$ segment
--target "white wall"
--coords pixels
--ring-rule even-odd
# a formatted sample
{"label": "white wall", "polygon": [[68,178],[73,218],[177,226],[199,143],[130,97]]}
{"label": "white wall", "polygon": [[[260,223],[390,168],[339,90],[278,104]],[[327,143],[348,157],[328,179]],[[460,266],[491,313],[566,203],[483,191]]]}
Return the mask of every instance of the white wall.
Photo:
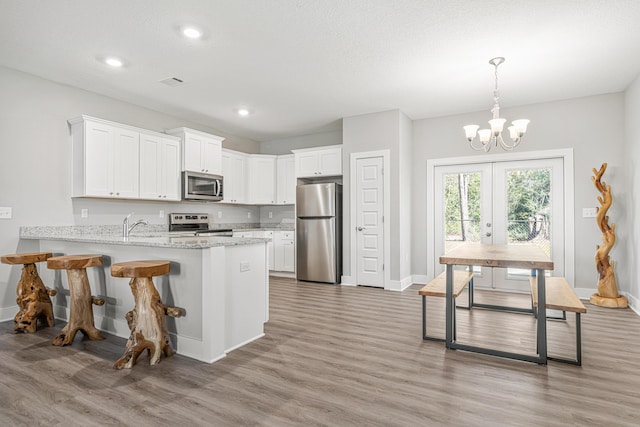
{"label": "white wall", "polygon": [[[13,219],[0,219],[0,255],[29,250],[28,243],[18,244],[19,227],[25,225],[59,225],[120,224],[127,212],[136,211],[136,218],[145,218],[154,223],[166,224],[167,220],[158,218],[160,209],[166,213],[195,211],[213,213],[215,222],[258,222],[259,208],[250,206],[244,207],[228,206],[212,203],[174,203],[88,199],[71,199],[71,145],[67,119],[84,114],[155,131],[184,126],[224,136],[229,136],[212,129],[151,110],[86,91],[55,83],[0,66],[0,206],[13,207]],[[15,287],[20,273],[19,268],[0,264],[0,308],[15,305]],[[224,146],[257,153],[260,147],[254,141],[231,137],[223,142]],[[81,219],[79,213],[82,208],[89,208],[89,218]],[[222,219],[218,220],[217,212],[222,212]],[[250,212],[252,219],[246,218]]]}
{"label": "white wall", "polygon": [[[625,128],[626,132],[624,150],[627,154],[624,161],[625,168],[628,172],[628,179],[630,183],[630,188],[626,195],[627,203],[627,216],[629,220],[629,227],[626,231],[616,227],[616,237],[623,233],[628,235],[626,247],[627,253],[625,258],[619,261],[625,264],[624,269],[627,273],[628,283],[625,289],[629,292],[629,301],[635,311],[640,313],[640,275],[640,263],[638,263],[638,255],[640,251],[640,225],[637,220],[640,209],[640,197],[638,193],[640,189],[640,134],[638,130],[638,123],[640,119],[640,75],[625,92]],[[618,272],[622,269],[619,263],[616,268]]]}
{"label": "white wall", "polygon": [[342,130],[338,130],[334,131],[324,132],[274,140],[264,141],[260,142],[260,154],[271,154],[275,155],[290,154],[292,149],[299,149],[342,144]]}
{"label": "white wall", "polygon": [[[350,157],[352,153],[357,153],[382,150],[390,150],[390,165],[391,171],[384,171],[390,174],[390,190],[391,216],[390,220],[391,228],[390,245],[391,255],[390,277],[392,281],[401,281],[407,276],[400,276],[404,271],[401,261],[404,256],[410,259],[410,252],[409,241],[403,242],[403,237],[407,234],[401,232],[401,226],[402,220],[407,218],[409,201],[402,200],[401,192],[402,180],[406,178],[406,174],[401,174],[401,164],[408,162],[401,160],[401,150],[404,155],[410,143],[410,133],[408,119],[399,109],[382,112],[349,117],[343,119],[343,216],[344,223],[343,248],[344,276],[350,276],[354,274],[354,266],[350,256],[351,244],[351,228],[356,224],[350,224]],[[402,156],[404,160],[408,156]]]}
{"label": "white wall", "polygon": [[[597,194],[591,180],[592,168],[599,168],[604,161],[609,164],[604,180],[611,185],[614,199],[613,205],[609,212],[610,223],[615,223],[618,242],[610,254],[613,261],[627,261],[626,250],[631,219],[628,203],[623,195],[630,190],[626,172],[627,164],[624,148],[624,94],[619,93],[504,109],[500,115],[510,120],[528,117],[531,121],[526,137],[516,151],[529,151],[568,148],[574,148],[575,190],[575,252],[576,288],[597,288],[597,275],[594,259],[596,247],[601,241],[600,232],[593,218],[582,218],[582,207],[598,207]],[[413,194],[412,243],[413,255],[412,268],[413,274],[426,275],[426,242],[431,236],[426,235],[426,159],[479,155],[484,155],[469,149],[461,126],[472,123],[483,124],[490,118],[489,110],[474,113],[431,119],[413,121]],[[628,273],[618,265],[617,270],[619,287],[627,292],[631,287]]]}

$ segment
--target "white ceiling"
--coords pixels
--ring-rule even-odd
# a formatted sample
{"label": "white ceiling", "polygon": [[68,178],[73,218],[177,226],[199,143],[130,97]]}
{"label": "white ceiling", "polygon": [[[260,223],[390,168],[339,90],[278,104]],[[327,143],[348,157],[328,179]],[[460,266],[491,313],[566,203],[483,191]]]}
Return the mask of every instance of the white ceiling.
{"label": "white ceiling", "polygon": [[[338,128],[342,117],[399,108],[413,120],[488,109],[492,105],[493,71],[487,60],[500,55],[508,60],[499,68],[503,107],[622,91],[640,74],[640,0],[200,0],[0,0],[0,65],[174,115],[234,135],[262,141]],[[201,41],[187,41],[177,31],[183,24],[196,24],[204,28],[207,36]],[[125,58],[125,67],[116,71],[97,61],[108,54]],[[187,82],[173,89],[158,82],[173,75]],[[254,114],[241,119],[234,110],[247,106]]]}

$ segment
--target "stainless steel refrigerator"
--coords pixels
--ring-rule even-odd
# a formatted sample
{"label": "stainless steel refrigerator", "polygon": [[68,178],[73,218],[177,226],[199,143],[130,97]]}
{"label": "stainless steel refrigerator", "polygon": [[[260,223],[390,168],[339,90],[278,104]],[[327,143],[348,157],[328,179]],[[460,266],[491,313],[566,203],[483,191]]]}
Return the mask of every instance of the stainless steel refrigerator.
{"label": "stainless steel refrigerator", "polygon": [[296,271],[298,280],[329,283],[340,283],[342,271],[342,185],[335,183],[299,184],[296,189],[296,248]]}

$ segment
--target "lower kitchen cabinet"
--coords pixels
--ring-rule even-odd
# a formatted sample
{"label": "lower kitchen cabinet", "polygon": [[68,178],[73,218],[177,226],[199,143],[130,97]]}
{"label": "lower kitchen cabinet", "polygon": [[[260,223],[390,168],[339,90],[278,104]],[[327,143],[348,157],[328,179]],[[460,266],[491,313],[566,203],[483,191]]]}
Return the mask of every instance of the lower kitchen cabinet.
{"label": "lower kitchen cabinet", "polygon": [[275,231],[274,236],[274,266],[273,270],[287,272],[295,272],[295,254],[294,231]]}
{"label": "lower kitchen cabinet", "polygon": [[295,252],[294,231],[287,231],[255,230],[253,231],[234,231],[233,237],[266,238],[270,239],[267,245],[269,254],[268,259],[269,270],[273,271],[288,272],[295,272]]}

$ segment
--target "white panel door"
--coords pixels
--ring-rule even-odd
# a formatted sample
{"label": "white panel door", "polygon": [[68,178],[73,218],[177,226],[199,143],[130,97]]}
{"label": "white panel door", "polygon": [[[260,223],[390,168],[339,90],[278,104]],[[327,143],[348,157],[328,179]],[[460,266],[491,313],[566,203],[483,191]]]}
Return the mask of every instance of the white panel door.
{"label": "white panel door", "polygon": [[384,287],[384,236],[383,223],[384,203],[383,180],[382,174],[383,166],[383,158],[379,157],[356,159],[356,174],[357,180],[355,184],[356,190],[356,246],[356,284],[370,286]]}

